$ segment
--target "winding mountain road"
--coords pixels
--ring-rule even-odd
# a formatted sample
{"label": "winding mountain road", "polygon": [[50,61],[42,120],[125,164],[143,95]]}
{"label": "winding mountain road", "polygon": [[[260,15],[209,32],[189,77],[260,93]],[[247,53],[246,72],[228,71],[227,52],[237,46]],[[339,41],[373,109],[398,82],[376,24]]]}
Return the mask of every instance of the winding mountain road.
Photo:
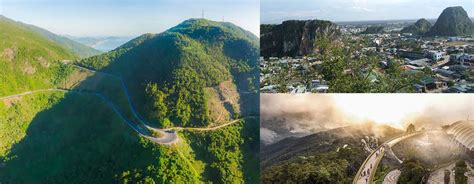
{"label": "winding mountain road", "polygon": [[[136,112],[125,84],[121,77],[108,73],[93,70],[76,65],[73,64],[74,67],[94,73],[99,73],[105,75],[111,76],[120,80],[124,92],[127,97],[127,101],[131,111],[134,117],[140,121],[139,123],[133,121],[126,118],[116,105],[110,100],[102,94],[94,92],[88,92],[76,90],[66,89],[61,89],[55,88],[34,90],[8,96],[0,97],[0,100],[5,100],[19,97],[36,93],[47,92],[66,92],[79,93],[93,95],[97,96],[103,100],[122,120],[136,132],[141,136],[154,142],[158,144],[165,145],[171,145],[179,142],[179,137],[176,131],[179,130],[204,131],[211,131],[219,129],[236,123],[243,119],[254,118],[254,116],[250,116],[245,118],[237,119],[221,125],[213,127],[199,128],[174,127],[167,129],[160,129],[149,126],[147,122]],[[158,138],[154,137],[150,134],[149,130],[157,132],[162,136]]]}

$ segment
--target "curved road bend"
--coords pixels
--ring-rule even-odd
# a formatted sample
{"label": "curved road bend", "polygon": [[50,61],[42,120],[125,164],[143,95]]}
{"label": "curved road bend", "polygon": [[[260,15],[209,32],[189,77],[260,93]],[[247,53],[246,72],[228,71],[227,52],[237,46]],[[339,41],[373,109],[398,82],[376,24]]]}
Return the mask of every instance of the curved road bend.
{"label": "curved road bend", "polygon": [[[427,182],[429,184],[444,184],[444,171],[446,170],[450,170],[450,171],[454,168],[455,164],[456,163],[452,163],[452,164],[446,166],[438,169],[435,171],[431,172]],[[454,184],[454,176],[452,172],[451,171],[450,180],[449,184]]]}
{"label": "curved road bend", "polygon": [[100,93],[87,92],[71,90],[59,89],[52,88],[50,89],[35,90],[13,95],[2,97],[0,97],[0,100],[15,98],[35,93],[46,92],[51,92],[55,91],[60,92],[67,92],[85,94],[94,95],[100,98],[106,102],[107,106],[111,108],[125,123],[141,136],[146,138],[158,144],[169,145],[175,143],[179,140],[177,134],[174,132],[169,132],[163,131],[163,137],[157,138],[153,137],[149,135],[148,134],[147,130],[140,126],[136,123],[129,121],[118,109],[113,103]]}
{"label": "curved road bend", "polygon": [[204,128],[191,128],[175,127],[168,129],[160,129],[149,126],[149,123],[144,120],[136,111],[133,104],[129,92],[128,94],[128,89],[124,81],[120,76],[112,74],[94,70],[77,65],[73,64],[72,66],[76,67],[80,69],[88,71],[94,73],[99,73],[105,75],[111,76],[120,80],[121,84],[122,87],[124,92],[127,97],[127,101],[130,108],[134,117],[140,121],[147,128],[155,131],[158,132],[163,135],[162,139],[166,140],[170,140],[165,144],[171,144],[176,143],[179,139],[176,132],[174,131],[170,131],[171,129],[176,130],[185,130],[206,131],[210,131],[222,128],[227,126],[238,122],[239,120],[249,118],[253,118],[257,116],[250,116],[232,121],[225,124],[214,127]]}
{"label": "curved road bend", "polygon": [[383,184],[397,184],[398,179],[401,174],[401,171],[398,169],[394,169],[396,170],[393,170],[386,175],[382,183]]}

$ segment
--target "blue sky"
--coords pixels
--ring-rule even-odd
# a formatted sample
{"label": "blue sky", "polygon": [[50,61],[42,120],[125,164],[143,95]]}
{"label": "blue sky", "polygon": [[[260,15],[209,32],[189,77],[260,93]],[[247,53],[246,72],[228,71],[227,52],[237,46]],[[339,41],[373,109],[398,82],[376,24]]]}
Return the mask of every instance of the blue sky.
{"label": "blue sky", "polygon": [[444,8],[451,6],[462,6],[468,13],[470,17],[474,17],[474,0],[261,0],[261,19],[262,23],[278,23],[284,20],[293,19],[321,19],[335,21],[350,21],[373,20],[415,19],[424,18],[437,18]]}
{"label": "blue sky", "polygon": [[158,33],[176,25],[185,20],[191,18],[200,18],[203,9],[205,18],[220,21],[224,18],[225,22],[231,22],[259,36],[260,4],[259,0],[0,0],[0,14],[15,20],[35,25],[46,29],[58,34],[65,34],[75,36],[136,36],[146,33]]}

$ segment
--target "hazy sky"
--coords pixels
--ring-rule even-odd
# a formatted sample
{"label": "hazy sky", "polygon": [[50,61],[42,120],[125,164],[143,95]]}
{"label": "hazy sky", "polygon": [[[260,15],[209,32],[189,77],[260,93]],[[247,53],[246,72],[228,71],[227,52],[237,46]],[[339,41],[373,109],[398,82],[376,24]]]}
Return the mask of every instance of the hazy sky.
{"label": "hazy sky", "polygon": [[437,18],[444,8],[451,6],[462,6],[468,13],[470,17],[474,16],[474,0],[261,0],[261,21],[264,23],[279,23],[284,20],[293,19],[320,19],[334,21],[349,21],[372,20],[414,19],[425,18]]}
{"label": "hazy sky", "polygon": [[189,18],[200,18],[204,9],[204,18],[220,21],[224,20],[235,24],[258,35],[259,35],[260,4],[259,0],[0,0],[0,14],[15,20],[35,25],[46,29],[58,34],[66,34],[76,36],[136,36],[145,33],[158,33],[166,30]]}

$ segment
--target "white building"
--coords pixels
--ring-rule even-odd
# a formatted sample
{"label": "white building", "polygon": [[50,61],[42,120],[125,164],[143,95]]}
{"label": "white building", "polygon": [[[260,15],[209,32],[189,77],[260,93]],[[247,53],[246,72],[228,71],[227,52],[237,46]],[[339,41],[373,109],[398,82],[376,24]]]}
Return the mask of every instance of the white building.
{"label": "white building", "polygon": [[430,51],[429,50],[428,55],[430,58],[431,59],[434,61],[439,61],[442,57],[443,59],[444,54],[443,52],[435,51]]}

